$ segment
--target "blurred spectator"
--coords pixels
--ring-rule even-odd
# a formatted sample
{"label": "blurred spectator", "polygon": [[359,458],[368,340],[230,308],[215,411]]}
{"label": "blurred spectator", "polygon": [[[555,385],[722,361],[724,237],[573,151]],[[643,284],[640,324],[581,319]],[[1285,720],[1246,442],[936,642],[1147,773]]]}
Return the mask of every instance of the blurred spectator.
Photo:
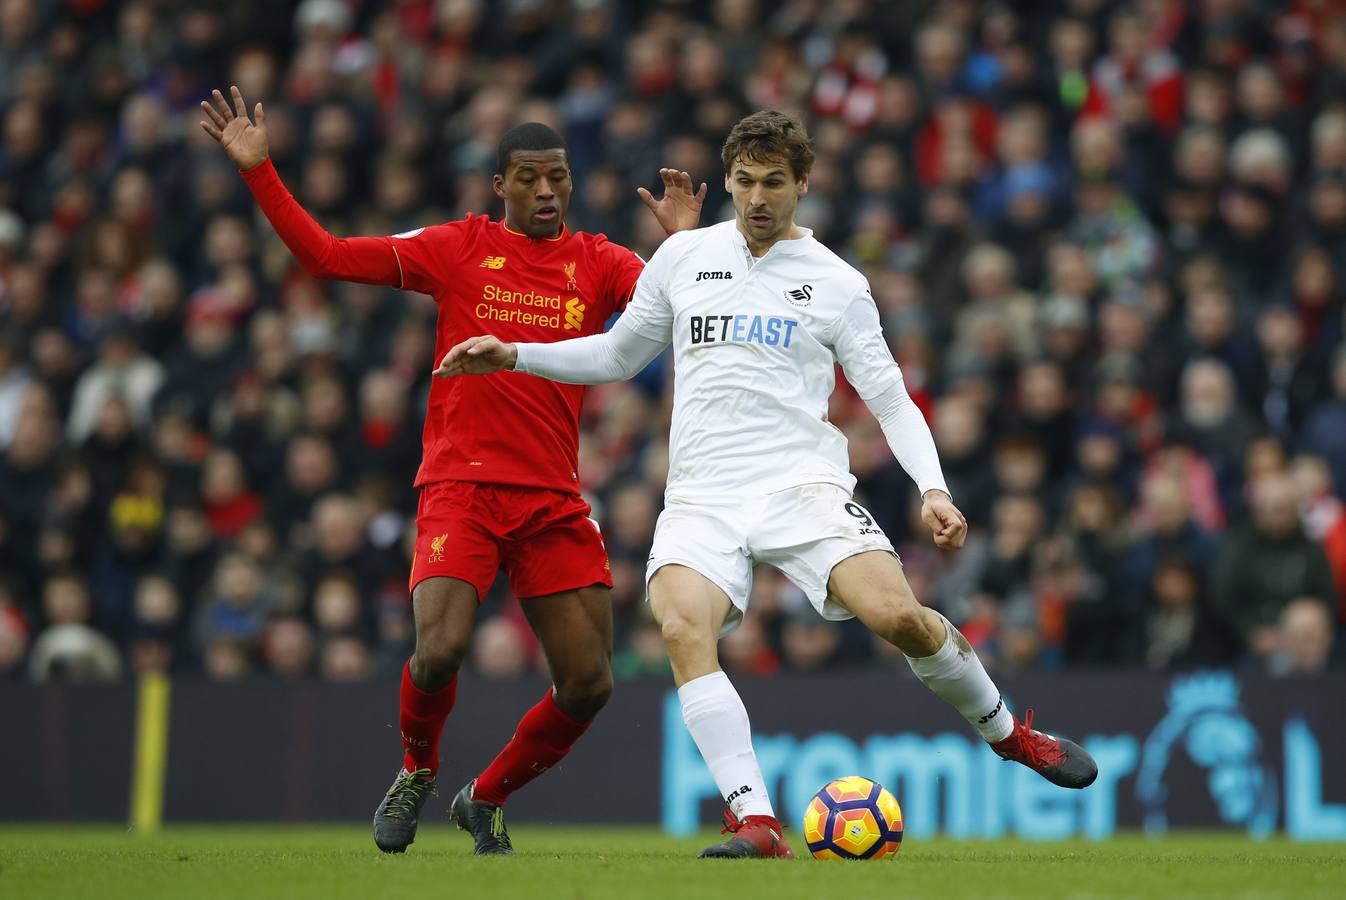
{"label": "blurred spectator", "polygon": [[[741,625],[720,641],[719,648],[722,665],[728,672],[757,675],[769,675],[780,669],[781,657],[773,650],[770,637],[767,633],[761,616],[745,617]],[[800,657],[792,655],[787,623],[787,634],[783,636],[786,654],[791,655],[790,664],[800,664]],[[820,622],[824,629],[832,627],[828,623]]]}
{"label": "blurred spectator", "polygon": [[132,628],[128,656],[130,667],[138,672],[171,670],[179,659],[183,634],[183,612],[181,598],[172,583],[161,576],[153,575],[142,578],[135,590]]}
{"label": "blurred spectator", "polygon": [[1044,360],[1030,363],[1020,370],[1017,384],[1018,424],[1045,451],[1049,470],[1056,472],[1068,471],[1072,457],[1077,418],[1072,401],[1071,386],[1067,383],[1064,372],[1054,363]]}
{"label": "blurred spectator", "polygon": [[1244,452],[1256,433],[1256,426],[1240,404],[1235,381],[1229,367],[1213,359],[1201,359],[1191,363],[1183,370],[1181,383],[1180,420],[1176,428],[1212,466],[1221,498],[1227,508],[1231,506],[1238,495],[1239,471]]}
{"label": "blurred spectator", "polygon": [[663,646],[661,629],[651,620],[639,623],[628,636],[625,647],[614,655],[613,668],[616,677],[663,676],[669,672],[669,667]]}
{"label": "blurred spectator", "polygon": [[1263,654],[1267,671],[1275,677],[1320,675],[1327,667],[1334,643],[1334,627],[1333,618],[1327,605],[1315,598],[1300,598],[1288,603],[1279,617],[1269,651]]}
{"label": "blurred spectator", "polygon": [[1003,495],[996,501],[992,516],[992,536],[989,555],[978,580],[979,589],[1007,605],[1028,596],[1033,552],[1046,527],[1046,514],[1040,501],[1029,495]]}
{"label": "blurred spectator", "polygon": [[225,636],[217,636],[209,639],[203,652],[204,672],[206,677],[213,681],[236,681],[244,679],[252,673],[253,665],[248,645],[243,641]]}
{"label": "blurred spectator", "polygon": [[1307,596],[1335,606],[1336,596],[1330,566],[1321,546],[1308,537],[1301,526],[1295,484],[1287,473],[1268,474],[1251,486],[1250,522],[1234,530],[1217,557],[1212,576],[1212,600],[1215,608],[1253,652],[1265,656],[1274,637],[1272,628],[1286,606],[1294,599]]}
{"label": "blurred spectator", "polygon": [[1331,398],[1318,406],[1309,416],[1303,430],[1303,445],[1305,450],[1318,454],[1328,461],[1332,471],[1332,479],[1339,497],[1346,496],[1346,343],[1342,343],[1333,355],[1330,373]]}
{"label": "blurred spectator", "polygon": [[1325,460],[1318,456],[1306,455],[1295,458],[1290,471],[1296,486],[1305,530],[1308,536],[1321,544],[1331,568],[1338,601],[1336,612],[1338,620],[1346,622],[1346,506],[1333,492],[1332,474]]}
{"label": "blurred spectator", "polygon": [[[224,647],[219,643],[222,639],[249,651],[260,639],[273,599],[268,592],[261,570],[256,563],[239,553],[230,553],[222,558],[215,567],[210,589],[199,604],[195,629],[198,641],[209,648]],[[228,660],[234,650],[221,649],[221,663],[227,672],[233,669]]]}
{"label": "blurred spectator", "polygon": [[298,618],[285,617],[274,619],[268,623],[263,640],[265,656],[272,672],[283,679],[302,678],[312,673],[315,650],[313,634],[307,622]]}
{"label": "blurred spectator", "polygon": [[480,621],[474,636],[471,660],[473,669],[485,677],[502,679],[517,678],[528,671],[529,665],[527,646],[519,626],[500,615]]}
{"label": "blurred spectator", "polygon": [[1156,670],[1169,670],[1227,663],[1232,652],[1223,623],[1210,614],[1202,585],[1201,567],[1179,554],[1162,558],[1151,571],[1141,626],[1134,636],[1145,667]]}
{"label": "blurred spectator", "polygon": [[263,513],[263,502],[259,496],[248,489],[246,474],[238,456],[227,450],[217,450],[207,457],[203,466],[201,491],[211,532],[218,538],[234,537]]}
{"label": "blurred spectator", "polygon": [[1136,517],[1141,536],[1133,545],[1125,562],[1124,577],[1129,585],[1142,585],[1163,559],[1177,557],[1191,561],[1198,573],[1206,571],[1213,562],[1219,545],[1214,537],[1193,520],[1181,479],[1162,474],[1146,483]]}
{"label": "blurred spectator", "polygon": [[48,577],[43,589],[42,606],[46,626],[34,640],[29,657],[29,675],[36,682],[61,681],[108,681],[117,679],[122,673],[122,662],[115,643],[89,625],[93,608],[84,581],[73,571]]}
{"label": "blurred spectator", "polygon": [[1036,323],[1036,306],[1033,296],[1017,286],[1014,260],[1006,250],[995,244],[983,244],[971,249],[964,262],[963,275],[968,301],[962,308],[955,323],[955,343],[950,352],[974,356],[984,349],[988,328],[997,331],[1017,360],[1025,360],[1033,356],[1037,348]]}
{"label": "blurred spectator", "polygon": [[1073,146],[1081,179],[1076,190],[1076,214],[1066,230],[1070,238],[1085,249],[1100,280],[1106,287],[1114,289],[1127,283],[1142,280],[1152,272],[1159,262],[1160,248],[1156,231],[1143,213],[1121,187],[1116,169],[1120,156],[1119,137],[1111,127],[1096,120],[1085,120],[1076,129]]}
{"label": "blurred spectator", "polygon": [[972,400],[951,396],[940,401],[934,417],[933,430],[940,453],[945,478],[953,495],[959,498],[960,508],[971,523],[985,523],[989,514],[989,503],[994,494],[994,475],[992,470],[985,412]]}
{"label": "blurred spectator", "polygon": [[149,424],[150,402],[163,383],[163,369],[158,362],[141,352],[132,335],[123,329],[110,332],[99,345],[97,363],[86,370],[76,383],[66,429],[68,439],[75,444],[82,443],[95,429],[100,409],[115,395],[127,402],[135,428],[143,433]]}
{"label": "blurred spectator", "polygon": [[320,662],[321,673],[326,680],[334,682],[355,682],[367,679],[372,671],[372,663],[367,646],[357,638],[350,636],[337,636],[328,640],[322,648]]}
{"label": "blurred spectator", "polygon": [[1274,306],[1263,311],[1256,324],[1256,331],[1262,357],[1252,379],[1252,398],[1270,432],[1283,441],[1292,440],[1319,399],[1319,386],[1322,380],[1315,361],[1309,357],[1305,343],[1303,324],[1293,309],[1285,306]]}

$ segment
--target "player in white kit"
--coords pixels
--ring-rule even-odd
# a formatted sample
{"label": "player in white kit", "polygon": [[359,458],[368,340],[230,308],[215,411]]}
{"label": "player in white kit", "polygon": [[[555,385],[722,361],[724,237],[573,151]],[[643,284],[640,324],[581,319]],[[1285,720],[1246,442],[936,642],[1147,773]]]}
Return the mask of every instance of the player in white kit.
{"label": "player in white kit", "polygon": [[800,587],[824,619],[857,618],[902,651],[919,680],[957,708],[1002,757],[1026,764],[1060,787],[1084,788],[1098,775],[1094,761],[1079,745],[1031,729],[1032,711],[1016,722],[966,639],[940,613],[923,608],[912,594],[892,545],[869,513],[853,499],[845,437],[826,418],[836,362],[873,413],[897,459],[922,491],[922,517],[940,548],[958,549],[966,537],[966,522],[948,494],[930,429],[910,398],[884,338],[866,278],[793,222],[798,198],[807,191],[813,148],[801,124],[784,113],[768,110],[748,116],[734,127],[721,152],[736,219],[669,237],[643,271],[626,311],[608,333],[546,344],[505,344],[490,336],[471,338],[450,350],[435,373],[443,377],[511,370],[571,383],[599,383],[630,378],[673,343],[675,380],[668,485],[647,571],[649,603],[663,634],[688,728],[725,798],[731,839],[702,851],[702,856],[737,857],[788,856],[752,747],[747,710],[718,663],[717,638],[737,625],[746,610],[754,563],[773,564]]}

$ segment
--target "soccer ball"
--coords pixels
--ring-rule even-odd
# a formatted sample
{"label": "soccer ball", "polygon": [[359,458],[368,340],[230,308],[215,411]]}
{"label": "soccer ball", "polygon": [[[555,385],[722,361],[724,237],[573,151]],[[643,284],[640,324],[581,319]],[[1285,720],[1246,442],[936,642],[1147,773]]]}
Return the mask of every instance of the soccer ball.
{"label": "soccer ball", "polygon": [[851,860],[886,859],[895,857],[900,847],[903,833],[902,811],[894,795],[877,783],[860,776],[847,776],[828,783],[810,801],[803,818],[803,832],[808,848],[815,858],[830,860]]}

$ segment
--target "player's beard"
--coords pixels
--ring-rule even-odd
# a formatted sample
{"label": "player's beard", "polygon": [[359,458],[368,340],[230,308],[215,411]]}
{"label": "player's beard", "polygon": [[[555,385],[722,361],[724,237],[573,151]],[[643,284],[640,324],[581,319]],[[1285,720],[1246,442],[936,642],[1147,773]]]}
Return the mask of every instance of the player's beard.
{"label": "player's beard", "polygon": [[[754,210],[744,210],[741,219],[741,224],[744,232],[756,242],[761,243],[771,242],[788,237],[793,223],[794,212],[797,207],[797,202],[781,214],[769,208],[765,208]],[[764,213],[770,217],[770,232],[763,234],[755,228],[749,220],[750,215]]]}

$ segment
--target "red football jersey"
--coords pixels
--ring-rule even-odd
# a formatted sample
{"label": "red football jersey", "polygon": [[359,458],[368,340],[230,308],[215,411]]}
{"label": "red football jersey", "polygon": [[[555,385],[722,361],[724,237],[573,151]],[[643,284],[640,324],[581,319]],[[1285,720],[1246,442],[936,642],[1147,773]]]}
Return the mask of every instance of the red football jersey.
{"label": "red football jersey", "polygon": [[[337,239],[321,229],[288,193],[269,161],[243,174],[256,199],[291,251],[311,275],[382,284],[432,295],[439,305],[435,363],[455,344],[471,336],[490,333],[505,341],[550,342],[600,332],[609,316],[625,307],[644,264],[635,254],[596,235],[566,230],[553,239],[532,239],[480,215],[390,237]],[[423,434],[423,459],[415,480],[416,486],[444,480],[464,480],[577,491],[578,421],[585,386],[562,384],[519,373],[501,373],[433,380]]]}
{"label": "red football jersey", "polygon": [[[436,342],[436,362],[456,343],[475,335],[492,334],[506,342],[549,342],[601,332],[607,319],[624,306],[644,265],[633,252],[608,242],[604,236],[564,230],[554,239],[531,239],[481,215],[387,239],[401,264],[404,288],[434,295],[439,307]],[[424,427],[424,453],[416,484],[453,479],[576,490],[577,486],[578,421],[585,387],[554,382],[513,371],[490,375],[434,380]]]}

